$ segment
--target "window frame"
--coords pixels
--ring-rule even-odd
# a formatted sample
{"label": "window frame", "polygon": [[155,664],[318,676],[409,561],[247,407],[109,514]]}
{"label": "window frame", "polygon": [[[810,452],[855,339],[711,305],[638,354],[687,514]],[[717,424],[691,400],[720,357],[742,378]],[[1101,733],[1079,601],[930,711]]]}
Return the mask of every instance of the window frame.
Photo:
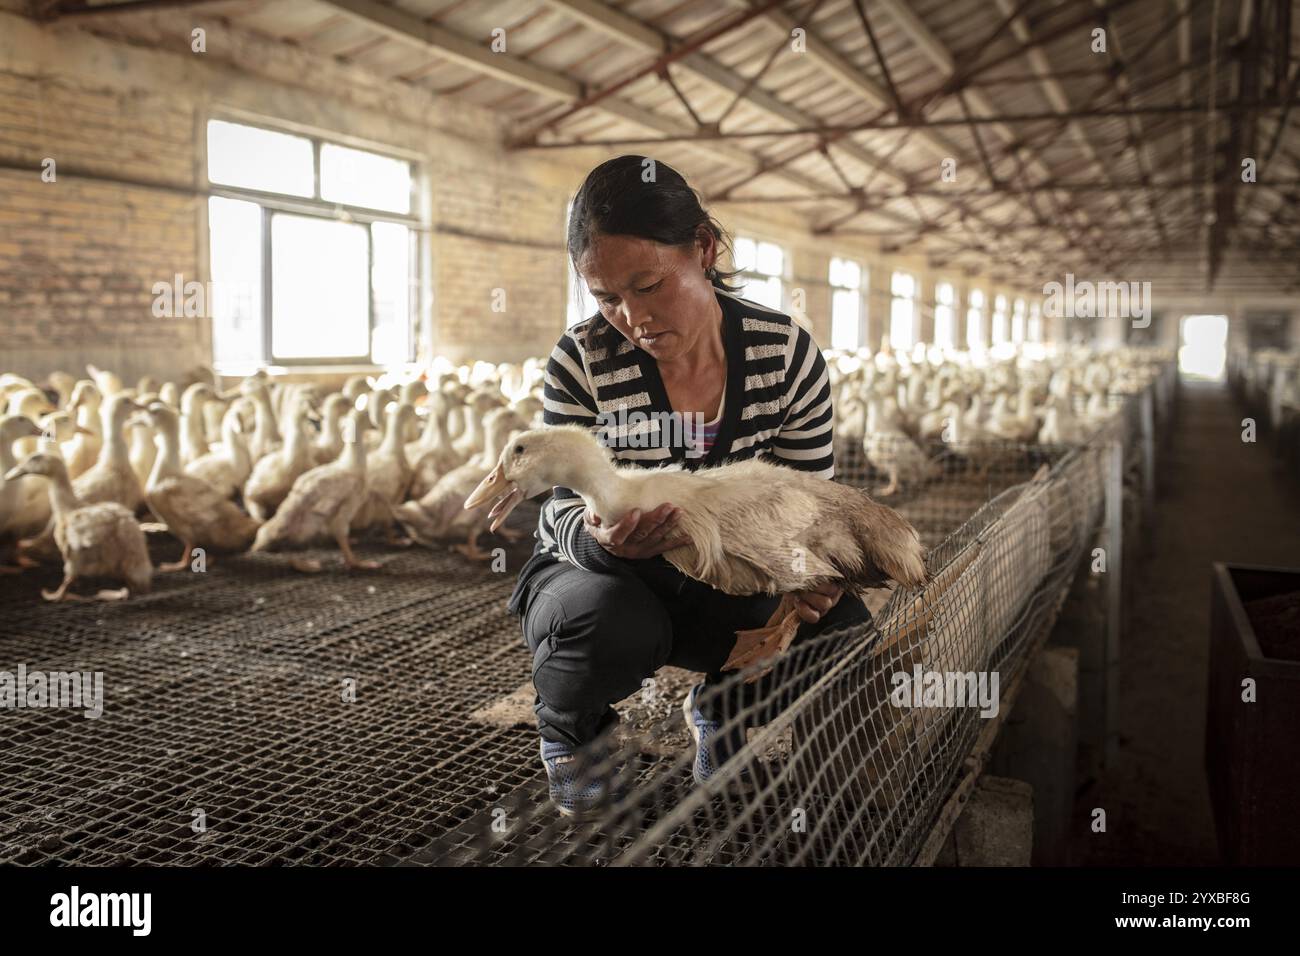
{"label": "window frame", "polygon": [[[934,311],[933,344],[947,349],[954,350],[961,347],[958,341],[958,311],[959,307],[956,282],[948,279],[936,278],[934,285]],[[939,343],[939,317],[941,309],[945,310],[949,318],[948,341],[944,343]],[[945,303],[940,296],[940,288],[947,288],[951,295],[951,301]]]}
{"label": "window frame", "polygon": [[[411,292],[407,299],[408,348],[405,363],[413,361],[418,349],[418,290],[420,286],[420,266],[417,237],[424,227],[418,215],[420,163],[416,156],[395,148],[371,144],[347,136],[311,129],[289,122],[281,123],[245,116],[233,111],[212,111],[202,126],[203,173],[208,196],[256,204],[261,211],[261,365],[284,367],[347,366],[380,367],[372,357],[375,326],[374,249],[374,223],[400,224],[409,230],[408,281]],[[372,350],[363,356],[278,357],[272,350],[274,317],[272,308],[273,246],[271,224],[276,213],[365,225],[367,241],[367,338]],[[216,183],[209,178],[208,132],[211,122],[224,122],[309,139],[312,145],[313,197],[304,197],[267,190]],[[407,214],[321,199],[321,146],[326,143],[362,151],[406,163],[410,169],[410,194]],[[211,273],[211,249],[207,249],[207,270]]]}
{"label": "window frame", "polygon": [[[566,266],[565,272],[567,280],[566,293],[566,330],[600,313],[599,304],[586,286],[586,282],[578,274],[571,260],[566,254],[565,258]],[[584,312],[582,307],[585,300],[592,305],[594,312]]]}
{"label": "window frame", "polygon": [[1042,344],[1045,340],[1041,300],[1034,299],[1029,304],[1026,317],[1026,341],[1035,344]]}
{"label": "window frame", "polygon": [[[901,268],[890,269],[890,281],[889,340],[891,349],[896,350],[900,348],[894,333],[894,307],[896,302],[907,301],[910,307],[909,324],[910,340],[906,346],[900,346],[905,351],[911,351],[921,340],[919,325],[918,306],[921,294],[920,277],[916,272]],[[894,292],[895,279],[901,276],[911,279],[911,292],[907,295]]]}
{"label": "window frame", "polygon": [[[855,337],[856,344],[850,350],[855,351],[864,347],[866,337],[868,318],[867,313],[868,303],[865,291],[870,280],[867,263],[851,257],[833,254],[828,259],[827,272],[827,279],[831,292],[830,301],[831,323],[831,343],[834,348],[835,317],[834,310],[836,293],[855,293],[857,297],[857,327]],[[858,282],[857,287],[837,284],[831,278],[836,263],[855,265],[858,270]]]}
{"label": "window frame", "polygon": [[[990,327],[989,342],[992,348],[1011,343],[1010,312],[1010,303],[1005,292],[995,292],[992,298],[990,313]],[[1003,334],[999,337],[999,331]]]}
{"label": "window frame", "polygon": [[1010,339],[1011,343],[1018,346],[1028,341],[1028,304],[1025,296],[1017,296],[1012,299],[1010,317]]}
{"label": "window frame", "polygon": [[[987,348],[985,337],[985,321],[988,314],[989,297],[986,289],[980,286],[968,285],[965,291],[964,301],[966,306],[964,319],[965,329],[965,347],[969,352]],[[976,294],[978,294],[978,305],[973,301]],[[974,312],[974,321],[971,320]]]}
{"label": "window frame", "polygon": [[[753,268],[741,270],[739,276],[746,287],[750,279],[757,283],[764,283],[774,278],[778,281],[780,302],[775,306],[760,302],[756,303],[765,308],[773,308],[781,312],[788,312],[787,299],[787,288],[791,271],[791,252],[784,244],[775,240],[765,238],[753,233],[736,233],[732,246],[732,268],[738,267],[735,260],[735,244],[743,240],[751,242],[755,248]],[[765,273],[758,270],[758,247],[761,243],[775,246],[782,254],[782,265],[780,273]],[[748,298],[743,289],[740,296]]]}

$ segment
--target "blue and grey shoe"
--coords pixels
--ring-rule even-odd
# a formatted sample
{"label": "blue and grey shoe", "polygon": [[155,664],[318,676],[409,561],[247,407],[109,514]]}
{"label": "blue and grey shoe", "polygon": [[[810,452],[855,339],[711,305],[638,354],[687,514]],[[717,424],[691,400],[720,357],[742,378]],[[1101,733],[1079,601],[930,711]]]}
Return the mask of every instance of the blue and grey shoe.
{"label": "blue and grey shoe", "polygon": [[[683,700],[683,712],[686,724],[696,744],[696,753],[692,769],[693,777],[697,784],[705,784],[729,760],[744,746],[744,728],[734,727],[724,733],[722,722],[706,718],[696,706],[697,695],[704,690],[705,684],[701,683],[694,686]],[[742,772],[736,781],[744,786],[752,786],[749,774]]]}
{"label": "blue and grey shoe", "polygon": [[541,757],[548,777],[550,797],[560,815],[581,819],[597,814],[617,800],[623,790],[619,768],[610,769],[599,766],[606,759],[599,756],[580,757],[568,743],[551,741],[542,738],[540,746]]}

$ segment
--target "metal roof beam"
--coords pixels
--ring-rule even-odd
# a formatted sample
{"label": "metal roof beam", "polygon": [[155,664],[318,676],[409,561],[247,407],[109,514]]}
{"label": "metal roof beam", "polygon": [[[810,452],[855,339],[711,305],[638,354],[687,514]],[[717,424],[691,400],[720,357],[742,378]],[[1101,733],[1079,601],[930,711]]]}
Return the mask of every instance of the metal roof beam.
{"label": "metal roof beam", "polygon": [[[580,84],[568,77],[519,60],[493,53],[486,47],[392,7],[387,7],[369,0],[318,0],[354,20],[395,40],[413,46],[476,72],[533,92],[560,103],[574,103],[582,97],[583,90]],[[653,112],[621,98],[609,96],[593,107],[608,118],[636,125],[665,137],[686,137],[691,129],[680,122]],[[704,160],[715,164],[720,161],[751,174],[761,167],[750,153],[739,148],[694,146]],[[823,184],[789,170],[778,172],[787,183],[809,190],[824,189]],[[902,216],[902,222],[911,225],[911,219]]]}

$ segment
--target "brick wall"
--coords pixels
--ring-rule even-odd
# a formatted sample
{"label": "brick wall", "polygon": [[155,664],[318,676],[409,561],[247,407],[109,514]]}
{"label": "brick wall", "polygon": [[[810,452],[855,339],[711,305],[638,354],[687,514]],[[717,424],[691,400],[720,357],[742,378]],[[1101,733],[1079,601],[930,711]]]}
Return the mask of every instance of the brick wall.
{"label": "brick wall", "polygon": [[[169,377],[211,355],[207,320],[154,318],[150,310],[153,282],[208,278],[200,132],[213,111],[230,111],[407,150],[420,157],[428,198],[422,213],[430,225],[420,248],[425,291],[421,303],[420,355],[499,361],[547,353],[564,328],[568,291],[564,225],[568,199],[602,154],[504,152],[498,145],[505,129],[501,118],[413,87],[388,82],[351,65],[210,22],[205,56],[188,51],[189,14],[176,11],[132,15],[132,29],[151,29],[145,40],[116,37],[113,17],[96,24],[94,35],[71,23],[45,26],[0,11],[0,336],[4,339],[2,368],[40,377],[58,366],[74,370],[89,361],[117,369],[129,380],[145,373]],[[856,258],[869,268],[872,285],[887,290],[892,260],[881,257],[873,240],[815,238],[792,210],[722,205],[712,211],[726,229],[778,242],[790,253],[788,285],[804,289],[814,334],[823,345],[830,342],[830,292],[825,278],[832,254]],[[887,298],[869,298],[869,341],[877,342],[888,318]],[[60,164],[57,183],[41,183],[40,163],[48,155]],[[496,289],[505,290],[505,311],[492,310]],[[147,188],[111,180],[137,180],[169,188]]]}
{"label": "brick wall", "polygon": [[567,302],[564,232],[568,197],[580,179],[581,171],[549,167],[529,158],[469,140],[455,139],[443,142],[431,160],[430,192],[433,224],[434,350],[455,360],[505,361],[528,355],[549,353],[564,326]]}
{"label": "brick wall", "polygon": [[[184,186],[189,184],[193,159],[193,116],[164,97],[141,91],[113,91],[69,77],[40,77],[0,73],[0,224],[0,330],[6,369],[41,375],[57,367],[77,371],[87,362],[108,366],[131,378],[149,372],[188,367],[206,358],[206,325],[195,319],[156,319],[151,312],[153,283],[178,274],[197,275],[200,250],[195,196],[104,181],[95,177],[124,178]],[[45,158],[54,159],[53,182],[43,179]]]}

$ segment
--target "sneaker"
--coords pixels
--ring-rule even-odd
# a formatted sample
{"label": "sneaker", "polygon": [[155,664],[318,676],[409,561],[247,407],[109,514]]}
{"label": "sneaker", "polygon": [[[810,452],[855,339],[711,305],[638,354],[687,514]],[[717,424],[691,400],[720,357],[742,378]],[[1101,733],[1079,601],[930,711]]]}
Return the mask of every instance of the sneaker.
{"label": "sneaker", "polygon": [[540,744],[541,757],[547,773],[550,798],[561,816],[583,819],[596,815],[623,795],[620,767],[611,771],[602,771],[598,764],[609,757],[594,755],[580,759],[572,746],[563,742],[550,741],[543,738]]}
{"label": "sneaker", "polygon": [[[705,684],[701,683],[694,686],[683,700],[683,712],[686,724],[696,744],[696,754],[692,769],[693,777],[697,784],[705,784],[729,760],[744,746],[744,730],[738,726],[724,733],[722,722],[706,719],[696,706],[697,695],[704,690]],[[738,779],[739,783],[748,784],[748,773],[742,772]]]}

